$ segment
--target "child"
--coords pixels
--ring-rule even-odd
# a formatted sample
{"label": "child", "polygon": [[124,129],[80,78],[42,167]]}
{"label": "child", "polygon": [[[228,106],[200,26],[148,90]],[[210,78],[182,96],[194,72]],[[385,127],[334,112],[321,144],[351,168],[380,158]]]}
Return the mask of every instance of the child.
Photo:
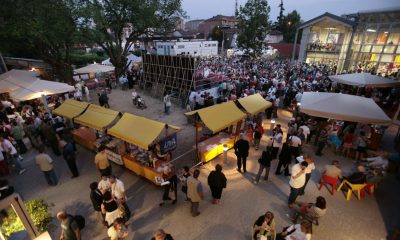
{"label": "child", "polygon": [[184,166],[183,169],[183,173],[181,177],[180,176],[180,180],[182,185],[182,192],[184,192],[186,196],[186,201],[189,201],[189,198],[187,196],[187,179],[190,175],[190,170],[188,166]]}

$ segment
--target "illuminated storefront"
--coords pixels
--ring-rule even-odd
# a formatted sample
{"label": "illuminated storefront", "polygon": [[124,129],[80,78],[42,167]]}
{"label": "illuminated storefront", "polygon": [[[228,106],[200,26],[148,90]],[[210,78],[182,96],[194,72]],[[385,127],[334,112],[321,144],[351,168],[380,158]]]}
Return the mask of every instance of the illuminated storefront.
{"label": "illuminated storefront", "polygon": [[336,65],[338,74],[344,71],[351,72],[371,72],[385,76],[389,75],[399,77],[400,61],[400,9],[388,9],[379,11],[367,11],[354,14],[345,15],[342,17],[327,13],[303,23],[298,30],[303,29],[301,39],[299,61],[304,61],[308,63],[318,63]]}

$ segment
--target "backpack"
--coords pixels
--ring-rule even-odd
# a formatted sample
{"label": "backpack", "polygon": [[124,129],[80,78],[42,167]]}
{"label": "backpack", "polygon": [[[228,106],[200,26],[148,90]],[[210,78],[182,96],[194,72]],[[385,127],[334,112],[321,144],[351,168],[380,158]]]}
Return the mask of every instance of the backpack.
{"label": "backpack", "polygon": [[80,230],[82,230],[85,226],[85,218],[81,215],[76,215],[72,217],[74,221],[76,221],[77,224]]}

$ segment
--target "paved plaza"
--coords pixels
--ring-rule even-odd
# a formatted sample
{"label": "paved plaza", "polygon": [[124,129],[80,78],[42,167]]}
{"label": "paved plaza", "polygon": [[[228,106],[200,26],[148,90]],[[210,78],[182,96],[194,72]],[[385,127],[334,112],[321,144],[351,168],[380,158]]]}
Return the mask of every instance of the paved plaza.
{"label": "paved plaza", "polygon": [[[275,215],[278,232],[291,223],[286,215],[289,211],[286,203],[289,192],[288,177],[273,175],[278,161],[273,160],[269,182],[261,181],[257,186],[252,183],[258,168],[257,160],[261,154],[261,150],[256,151],[252,147],[248,162],[248,174],[241,174],[236,171],[236,158],[231,150],[228,154],[228,163],[224,165],[224,172],[228,180],[227,187],[222,194],[221,205],[211,205],[211,194],[207,185],[207,176],[217,163],[223,163],[222,156],[202,166],[200,178],[205,192],[205,200],[200,203],[200,215],[194,218],[190,215],[189,203],[184,201],[184,195],[179,191],[177,205],[165,204],[162,208],[158,205],[162,196],[162,189],[145,179],[137,176],[128,169],[113,165],[113,172],[124,182],[129,206],[133,214],[128,226],[130,234],[128,239],[149,240],[156,229],[162,228],[178,240],[237,240],[251,239],[251,225],[261,215],[271,210]],[[335,192],[332,197],[325,187],[318,192],[317,185],[323,166],[335,159],[339,159],[345,175],[353,169],[354,165],[353,161],[334,154],[326,148],[322,157],[314,156],[316,168],[306,189],[306,194],[298,198],[298,201],[313,202],[319,194],[327,199],[327,213],[320,221],[320,226],[313,226],[313,239],[322,240],[336,239],[341,240],[378,240],[385,239],[389,230],[400,227],[400,192],[399,183],[392,174],[386,176],[374,194],[359,200],[353,195],[350,201],[346,201],[344,194]],[[108,239],[105,227],[97,220],[89,198],[89,183],[99,180],[99,174],[94,165],[94,153],[78,146],[77,164],[80,172],[80,177],[71,179],[66,163],[61,157],[54,157],[56,172],[60,180],[56,187],[47,186],[43,175],[35,165],[33,158],[37,152],[32,150],[24,156],[23,165],[27,170],[22,176],[14,175],[9,176],[11,184],[24,199],[43,199],[52,205],[51,211],[53,216],[61,209],[66,209],[69,213],[83,215],[86,219],[86,227],[82,232],[84,240],[95,240]],[[178,148],[173,154],[174,158],[193,148],[195,128],[188,124],[183,110],[173,105],[170,115],[164,116],[162,102],[140,92],[149,107],[142,111],[133,106],[129,91],[114,90],[110,96],[110,105],[112,109],[139,115],[182,127],[182,131],[178,135]],[[396,129],[391,126],[384,138],[384,147],[391,150]],[[177,166],[189,165],[193,163],[194,153],[189,153],[177,160]],[[279,122],[286,127],[290,114],[285,111],[279,111]],[[53,221],[58,226],[50,233],[54,240],[59,238],[60,229],[56,220]],[[306,144],[303,149],[313,153],[314,147]],[[262,141],[262,149],[267,145],[268,137],[264,135]],[[269,129],[268,121],[264,120],[264,128]],[[94,96],[93,103],[99,104]]]}

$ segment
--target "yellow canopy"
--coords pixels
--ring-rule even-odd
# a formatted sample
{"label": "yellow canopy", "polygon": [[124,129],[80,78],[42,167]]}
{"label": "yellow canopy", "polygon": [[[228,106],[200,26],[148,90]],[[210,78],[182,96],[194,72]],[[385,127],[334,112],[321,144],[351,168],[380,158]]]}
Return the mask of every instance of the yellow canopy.
{"label": "yellow canopy", "polygon": [[209,107],[194,111],[186,113],[184,115],[192,115],[198,113],[201,119],[206,126],[214,133],[222,130],[228,127],[242,119],[246,118],[246,114],[241,111],[235,104],[234,102],[231,101],[221,104],[214,105]]}
{"label": "yellow canopy", "polygon": [[117,116],[118,116],[119,112],[112,110],[96,105],[91,104],[85,112],[85,113],[78,117],[74,119],[75,122],[83,125],[89,127],[99,130],[107,126],[113,122]]}
{"label": "yellow canopy", "polygon": [[[139,146],[147,150],[148,148],[160,134],[164,129],[166,124],[156,121],[127,113],[125,113],[119,121],[111,128],[107,132],[108,134],[121,139],[125,141]],[[180,129],[176,127],[168,125],[174,129]]]}
{"label": "yellow canopy", "polygon": [[88,107],[89,103],[85,102],[82,102],[71,99],[67,99],[63,104],[56,109],[51,112],[54,114],[59,115],[63,117],[71,119],[79,115]]}
{"label": "yellow canopy", "polygon": [[259,94],[255,94],[242,98],[238,99],[238,101],[243,108],[249,113],[253,115],[255,115],[260,112],[272,106],[272,103],[268,101],[267,101]]}

